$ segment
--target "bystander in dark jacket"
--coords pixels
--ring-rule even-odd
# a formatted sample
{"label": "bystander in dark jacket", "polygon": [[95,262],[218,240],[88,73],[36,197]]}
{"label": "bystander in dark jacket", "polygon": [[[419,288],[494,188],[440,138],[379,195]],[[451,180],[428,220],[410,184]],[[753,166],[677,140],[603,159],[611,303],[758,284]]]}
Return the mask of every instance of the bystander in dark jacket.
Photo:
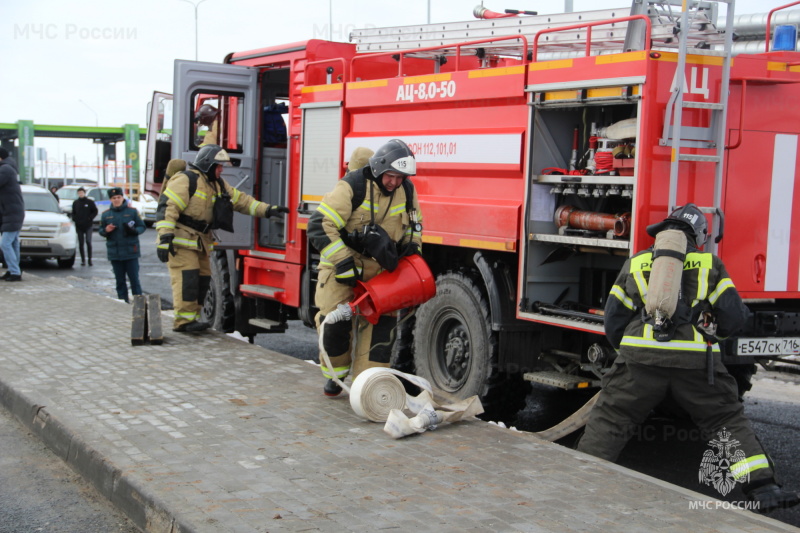
{"label": "bystander in dark jacket", "polygon": [[139,280],[139,264],[138,259],[141,254],[139,235],[145,231],[145,225],[134,208],[128,206],[122,194],[122,188],[112,188],[109,192],[112,206],[101,215],[99,230],[99,234],[107,239],[107,258],[111,263],[115,275],[118,298],[128,302],[128,292],[125,278],[126,274],[131,284],[131,294],[136,295],[143,294]]}
{"label": "bystander in dark jacket", "polygon": [[0,232],[7,232],[20,231],[24,218],[24,206],[20,184],[18,178],[18,167],[14,158],[10,157],[5,149],[0,148]]}
{"label": "bystander in dark jacket", "polygon": [[0,249],[3,253],[3,261],[8,269],[1,278],[6,281],[21,281],[21,271],[19,266],[20,252],[19,234],[24,220],[24,203],[18,178],[18,167],[16,162],[5,148],[0,147],[0,234]]}
{"label": "bystander in dark jacket", "polygon": [[[77,190],[79,198],[74,201],[72,207],[72,219],[75,224],[78,237],[81,260],[81,265],[86,265],[86,257],[88,254],[88,264],[92,267],[92,229],[94,218],[98,215],[98,210],[93,200],[85,195],[85,188],[81,187]],[[86,255],[84,251],[84,246],[86,249]]]}

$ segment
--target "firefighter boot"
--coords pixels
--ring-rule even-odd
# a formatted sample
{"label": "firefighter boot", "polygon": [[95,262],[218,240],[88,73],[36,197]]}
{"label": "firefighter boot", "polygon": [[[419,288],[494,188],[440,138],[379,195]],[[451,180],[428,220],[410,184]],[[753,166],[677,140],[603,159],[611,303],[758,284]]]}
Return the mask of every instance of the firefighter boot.
{"label": "firefighter boot", "polygon": [[757,503],[758,507],[755,511],[761,513],[767,513],[777,509],[786,509],[794,506],[800,503],[800,494],[794,492],[784,491],[780,486],[773,482],[754,489],[746,493],[749,500]]}
{"label": "firefighter boot", "polygon": [[206,322],[200,321],[193,321],[173,328],[173,331],[180,332],[185,332],[192,333],[201,332],[206,330],[210,328],[210,324]]}
{"label": "firefighter boot", "polygon": [[343,390],[341,386],[332,379],[328,379],[323,388],[324,394],[329,397],[337,397]]}

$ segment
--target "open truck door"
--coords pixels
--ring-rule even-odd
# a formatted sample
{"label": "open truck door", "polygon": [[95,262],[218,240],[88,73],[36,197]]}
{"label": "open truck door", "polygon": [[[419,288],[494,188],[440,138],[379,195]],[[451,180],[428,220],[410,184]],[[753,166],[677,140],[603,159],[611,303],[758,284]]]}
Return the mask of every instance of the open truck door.
{"label": "open truck door", "polygon": [[[174,75],[174,103],[171,157],[183,159],[188,162],[194,161],[199,148],[206,144],[219,144],[230,155],[233,166],[224,168],[223,177],[230,185],[249,195],[254,195],[258,142],[258,93],[257,82],[258,70],[248,67],[176,60]],[[234,232],[215,231],[219,248],[238,249],[253,247],[254,217],[234,213]]]}
{"label": "open truck door", "polygon": [[167,164],[171,157],[173,113],[173,95],[156,91],[153,95],[152,101],[148,103],[146,153],[145,180],[145,187],[144,191],[155,195],[159,195],[164,181]]}

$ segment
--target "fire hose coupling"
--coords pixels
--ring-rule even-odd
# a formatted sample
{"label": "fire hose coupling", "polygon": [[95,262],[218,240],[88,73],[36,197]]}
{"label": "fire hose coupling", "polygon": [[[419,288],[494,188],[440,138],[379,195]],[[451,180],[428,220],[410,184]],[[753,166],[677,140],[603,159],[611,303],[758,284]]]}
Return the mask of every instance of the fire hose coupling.
{"label": "fire hose coupling", "polygon": [[630,234],[630,213],[616,214],[618,215],[578,210],[576,207],[569,205],[561,205],[555,212],[554,217],[554,221],[557,227],[567,226],[572,228],[597,231],[612,231],[616,237],[624,237]]}
{"label": "fire hose coupling", "polygon": [[354,315],[353,307],[349,304],[345,303],[343,304],[339,304],[336,309],[327,316],[325,322],[329,324],[343,321],[350,320]]}
{"label": "fire hose coupling", "polygon": [[419,422],[420,428],[424,428],[428,430],[434,430],[443,422],[444,418],[438,414],[431,404],[426,404],[425,408],[416,415]]}

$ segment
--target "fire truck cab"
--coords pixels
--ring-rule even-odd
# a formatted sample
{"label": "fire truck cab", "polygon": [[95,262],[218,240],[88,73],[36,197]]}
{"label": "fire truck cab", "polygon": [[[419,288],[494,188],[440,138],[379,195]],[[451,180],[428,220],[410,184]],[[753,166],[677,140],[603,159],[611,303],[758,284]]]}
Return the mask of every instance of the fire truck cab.
{"label": "fire truck cab", "polygon": [[[323,197],[345,173],[348,156],[357,146],[375,149],[391,138],[403,139],[416,154],[418,173],[413,179],[423,214],[423,255],[437,278],[437,293],[399,330],[399,356],[412,353],[417,372],[439,389],[460,397],[509,392],[508,382],[523,378],[565,388],[595,387],[616,354],[603,335],[602,307],[625,259],[654,243],[644,229],[688,201],[703,207],[715,236],[705,248],[720,255],[753,315],[741,337],[722,342],[725,363],[738,375],[743,391],[756,362],[800,354],[800,243],[800,221],[797,152],[800,126],[800,52],[774,51],[733,55],[731,7],[725,27],[717,28],[716,2],[695,3],[683,14],[666,2],[634,3],[634,8],[545,16],[512,16],[445,24],[354,31],[351,44],[314,40],[231,54],[220,64],[176,60],[171,131],[163,117],[170,96],[158,93],[151,109],[146,190],[159,193],[169,157],[192,161],[206,134],[227,150],[235,164],[222,175],[230,184],[266,203],[290,206],[291,212],[282,220],[236,216],[234,233],[220,232],[213,258],[214,277],[203,313],[219,330],[253,334],[284,331],[288,320],[298,318],[313,328],[317,252],[305,237],[308,220]],[[217,111],[212,123],[197,117],[204,105]]]}

